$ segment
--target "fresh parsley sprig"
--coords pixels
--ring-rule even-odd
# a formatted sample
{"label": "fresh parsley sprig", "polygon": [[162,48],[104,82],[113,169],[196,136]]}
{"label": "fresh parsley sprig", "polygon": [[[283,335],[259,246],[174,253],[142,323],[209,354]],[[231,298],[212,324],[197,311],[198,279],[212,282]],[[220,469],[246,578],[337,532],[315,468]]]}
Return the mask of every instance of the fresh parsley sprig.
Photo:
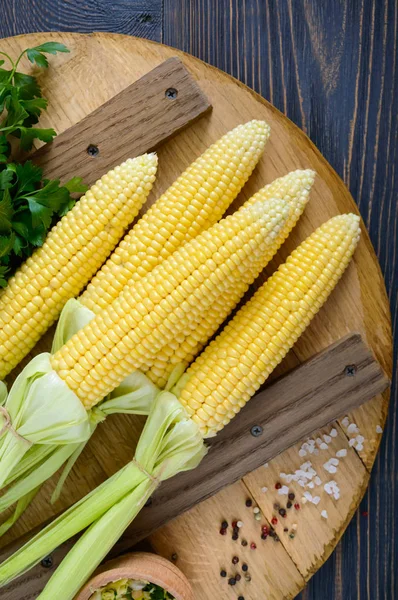
{"label": "fresh parsley sprig", "polygon": [[74,204],[73,193],[84,193],[87,188],[82,183],[81,178],[75,177],[61,187],[59,180],[42,180],[43,170],[28,160],[23,164],[11,162],[11,150],[10,137],[18,139],[21,149],[26,151],[31,149],[35,139],[50,143],[57,133],[52,128],[45,129],[33,127],[38,121],[42,111],[47,108],[47,100],[42,97],[41,89],[35,77],[17,71],[21,58],[26,54],[29,60],[40,67],[48,68],[48,61],[45,55],[69,51],[64,45],[56,42],[49,42],[24,50],[15,62],[8,54],[0,51],[0,55],[6,58],[9,63],[9,69],[2,68],[6,60],[0,59],[0,288],[6,286],[7,280],[24,260],[31,255],[35,248],[43,244],[49,229],[54,225],[56,221],[70,210]]}
{"label": "fresh parsley sprig", "polygon": [[10,64],[10,69],[2,68],[6,60],[0,60],[0,115],[1,119],[0,124],[0,162],[6,162],[10,154],[10,146],[7,141],[8,136],[19,138],[21,149],[27,151],[31,149],[35,138],[45,142],[51,141],[56,134],[53,128],[46,129],[31,127],[38,122],[41,112],[47,108],[47,100],[42,97],[41,89],[35,77],[17,71],[21,58],[26,54],[30,61],[40,67],[48,68],[48,61],[45,54],[55,54],[59,52],[70,52],[66,46],[57,42],[47,42],[38,46],[24,50],[15,62],[7,53],[0,51],[0,55],[5,57]]}

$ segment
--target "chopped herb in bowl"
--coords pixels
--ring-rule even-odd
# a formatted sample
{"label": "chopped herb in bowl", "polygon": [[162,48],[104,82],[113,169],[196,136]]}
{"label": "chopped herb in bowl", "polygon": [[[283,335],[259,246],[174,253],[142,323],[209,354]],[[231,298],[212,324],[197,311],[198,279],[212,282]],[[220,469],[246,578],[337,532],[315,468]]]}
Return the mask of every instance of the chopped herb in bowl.
{"label": "chopped herb in bowl", "polygon": [[150,582],[139,580],[124,579],[114,582],[112,582],[98,590],[91,596],[90,600],[174,600],[173,596],[162,588]]}

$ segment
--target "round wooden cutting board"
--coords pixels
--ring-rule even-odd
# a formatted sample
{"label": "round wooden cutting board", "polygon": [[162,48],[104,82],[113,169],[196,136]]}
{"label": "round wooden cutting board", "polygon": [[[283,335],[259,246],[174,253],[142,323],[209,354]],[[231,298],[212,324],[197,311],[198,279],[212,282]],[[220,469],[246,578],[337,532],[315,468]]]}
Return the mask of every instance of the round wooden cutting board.
{"label": "round wooden cutting board", "polygon": [[[244,598],[248,600],[293,598],[331,553],[363,496],[379,444],[388,404],[388,392],[371,401],[334,425],[314,434],[307,445],[298,444],[248,476],[159,530],[150,540],[155,550],[169,559],[175,553],[177,564],[192,582],[197,600]],[[42,119],[43,126],[53,126],[59,133],[72,125],[167,58],[178,55],[199,83],[213,105],[213,111],[160,148],[158,176],[151,202],[210,144],[237,124],[253,119],[264,119],[271,125],[271,137],[258,167],[236,202],[236,208],[261,187],[275,178],[297,168],[312,168],[318,173],[307,211],[267,272],[272,271],[279,262],[322,222],[339,213],[357,210],[354,201],[338,176],[305,135],[270,104],[233,78],[198,60],[166,46],[126,36],[106,34],[80,35],[62,33],[26,35],[1,41],[1,49],[14,56],[27,47],[54,39],[64,42],[72,52],[52,58],[50,70],[39,74],[44,93],[49,100],[49,109]],[[381,273],[365,227],[352,264],[330,299],[278,370],[278,374],[290,369],[349,332],[360,331],[387,373],[391,375],[391,334],[388,302]],[[134,446],[142,424],[139,418],[111,417],[99,428],[73,473],[62,499],[52,508],[47,501],[55,483],[49,481],[24,516],[2,541],[3,545],[27,532],[71,504],[131,459]],[[278,482],[295,494],[295,498],[286,518],[277,517],[276,530],[280,541],[260,539],[261,525],[271,522],[278,512],[275,503],[285,508],[288,498],[275,487]],[[219,534],[220,522],[242,520],[239,542],[231,540],[231,524],[226,537]],[[310,487],[303,488],[290,476],[306,462],[302,470],[313,469]],[[241,573],[242,579],[233,587],[219,575],[223,567],[230,574]],[[240,569],[243,562],[248,563],[250,578]],[[48,348],[48,336],[34,352]],[[261,520],[255,520],[253,506],[259,506]],[[24,60],[20,67],[28,72],[33,68]],[[235,568],[230,561],[236,554],[240,563]],[[247,498],[252,498],[253,508],[246,507]],[[336,466],[327,461],[337,455]],[[314,501],[303,501],[304,493]],[[240,544],[244,538],[248,541],[247,547]],[[252,541],[258,548],[249,549]]]}

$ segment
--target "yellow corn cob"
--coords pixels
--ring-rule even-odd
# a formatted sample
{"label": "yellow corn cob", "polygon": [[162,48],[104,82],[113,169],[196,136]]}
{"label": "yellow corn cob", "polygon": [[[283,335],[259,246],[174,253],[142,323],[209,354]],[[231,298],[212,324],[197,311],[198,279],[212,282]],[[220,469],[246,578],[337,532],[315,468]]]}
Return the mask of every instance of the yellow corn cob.
{"label": "yellow corn cob", "polygon": [[163,389],[175,367],[179,364],[186,367],[197,355],[238,303],[253,282],[279,249],[300,217],[308,201],[309,193],[314,181],[315,173],[310,170],[296,170],[276,180],[263,188],[244,204],[243,209],[257,202],[269,200],[274,197],[284,199],[290,207],[289,217],[284,226],[274,238],[273,242],[257,263],[253,262],[250,268],[246,270],[245,276],[234,282],[227,295],[218,297],[196,329],[180,341],[174,340],[157,355],[154,365],[146,374],[157,386]]}
{"label": "yellow corn cob", "polygon": [[157,157],[153,154],[146,154],[137,158],[128,160],[101,178],[76,204],[70,212],[59,221],[49,233],[43,246],[34,252],[10,280],[0,299],[0,381],[29,353],[39,339],[57,318],[66,302],[81,291],[116,245],[129,224],[139,212],[151,189],[156,175]]}
{"label": "yellow corn cob", "polygon": [[136,281],[147,274],[158,264],[173,253],[177,248],[217,222],[231,203],[236,197],[254,169],[263,151],[265,144],[269,137],[269,127],[264,121],[252,121],[235,128],[214,144],[192,164],[156,202],[125,237],[107,262],[92,280],[79,300],[95,313],[109,305],[119,294],[130,279]]}
{"label": "yellow corn cob", "polygon": [[147,370],[152,366],[155,356],[163,346],[186,335],[196,327],[217,296],[222,294],[243,275],[252,261],[257,261],[282,226],[288,217],[290,207],[282,200],[275,200],[271,210],[268,203],[258,203],[224,219],[183,246],[156,267],[144,278],[125,287],[117,299],[67,342],[52,358],[52,366],[81,400],[87,410],[99,402],[130,373],[137,369]]}
{"label": "yellow corn cob", "polygon": [[278,365],[324,303],[345,270],[353,254],[359,238],[359,217],[351,214],[334,217],[321,226],[291,254],[288,259],[235,316],[216,339],[210,344],[186,372],[178,386],[178,392],[180,400],[193,420],[199,425],[204,436],[211,436],[224,427],[259,388],[273,370]]}

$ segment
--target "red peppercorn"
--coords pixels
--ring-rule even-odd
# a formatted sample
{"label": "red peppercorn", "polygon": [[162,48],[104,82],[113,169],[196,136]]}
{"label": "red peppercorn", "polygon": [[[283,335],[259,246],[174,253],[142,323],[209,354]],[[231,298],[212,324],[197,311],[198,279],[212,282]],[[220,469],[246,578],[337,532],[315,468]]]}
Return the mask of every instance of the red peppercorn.
{"label": "red peppercorn", "polygon": [[232,564],[236,565],[239,561],[239,558],[236,556],[235,555],[232,559]]}
{"label": "red peppercorn", "polygon": [[271,523],[274,525],[276,525],[278,522],[277,516],[276,518],[275,516],[271,519]]}
{"label": "red peppercorn", "polygon": [[280,490],[282,486],[280,482],[277,482],[275,485],[275,489],[279,490],[279,488]]}
{"label": "red peppercorn", "polygon": [[294,507],[296,510],[300,510],[300,505],[299,503],[295,503],[294,506]]}
{"label": "red peppercorn", "polygon": [[270,533],[269,532],[269,527],[267,525],[263,525],[262,528],[262,532],[266,534]]}
{"label": "red peppercorn", "polygon": [[264,540],[266,540],[268,536],[268,533],[264,533],[264,531],[261,535],[261,539]]}
{"label": "red peppercorn", "polygon": [[255,543],[253,541],[250,545],[250,548],[253,550],[255,550],[257,547]]}
{"label": "red peppercorn", "polygon": [[219,533],[222,535],[226,535],[227,534],[227,530],[225,528],[221,528]]}
{"label": "red peppercorn", "polygon": [[234,529],[237,528],[237,521],[235,520],[233,521],[232,522],[232,526]]}

